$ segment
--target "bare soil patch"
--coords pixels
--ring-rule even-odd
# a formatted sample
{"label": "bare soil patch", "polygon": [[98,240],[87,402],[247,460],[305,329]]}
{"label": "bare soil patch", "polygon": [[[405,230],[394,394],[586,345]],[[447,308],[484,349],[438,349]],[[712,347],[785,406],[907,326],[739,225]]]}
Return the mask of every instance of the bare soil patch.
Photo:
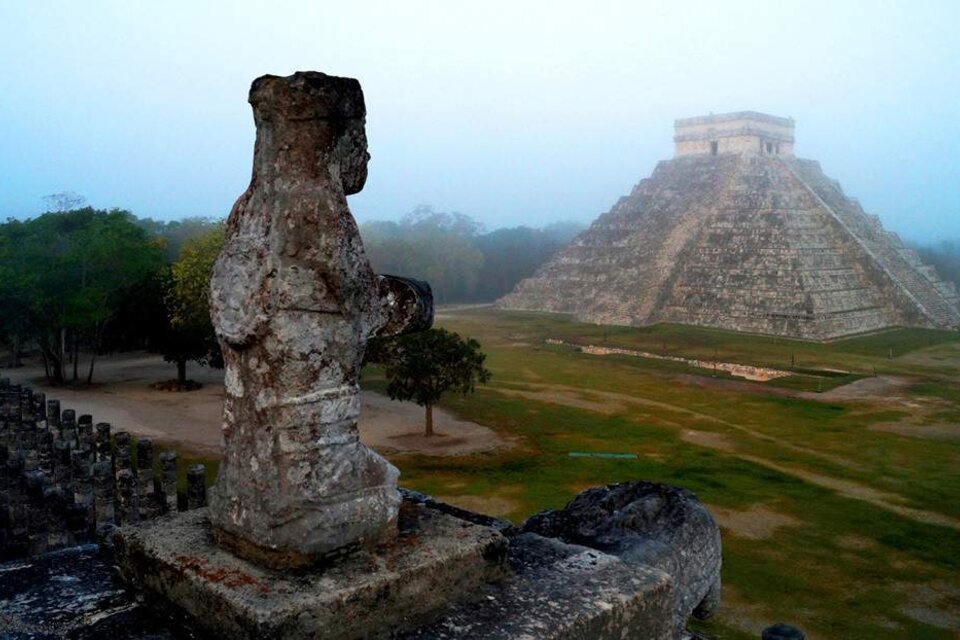
{"label": "bare soil patch", "polygon": [[925,425],[918,425],[905,422],[893,422],[891,423],[880,423],[872,424],[868,427],[870,430],[895,434],[910,437],[929,440],[953,442],[960,442],[960,424],[944,423]]}
{"label": "bare soil patch", "polygon": [[897,590],[902,593],[906,602],[900,609],[903,614],[919,622],[941,628],[960,631],[960,587],[940,581],[931,583],[919,584],[901,583],[897,585]]}
{"label": "bare soil patch", "polygon": [[[42,366],[34,365],[4,371],[14,382],[28,384],[47,393],[48,398],[60,399],[62,407],[76,410],[78,415],[91,414],[96,422],[111,422],[115,431],[123,430],[159,441],[177,443],[196,453],[216,455],[220,452],[221,415],[223,394],[222,371],[196,366],[189,367],[189,377],[203,384],[200,390],[176,393],[154,390],[151,384],[168,378],[175,368],[156,354],[138,352],[106,357],[99,361],[95,374],[96,385],[58,388],[45,385]],[[429,438],[423,436],[423,408],[411,403],[397,402],[377,393],[364,391],[360,420],[361,441],[379,451],[433,455],[463,455],[507,446],[507,442],[491,429],[477,423],[459,420],[448,411],[438,408],[433,411],[435,428],[440,435]]]}
{"label": "bare soil patch", "polygon": [[681,438],[686,442],[726,452],[732,452],[736,449],[734,443],[726,436],[719,433],[686,429],[681,434]]}
{"label": "bare soil patch", "polygon": [[815,399],[829,401],[846,400],[868,400],[889,399],[895,394],[906,390],[914,383],[911,379],[903,376],[885,375],[880,375],[872,377],[864,378],[822,393],[807,393],[802,396]]}
{"label": "bare soil patch", "polygon": [[716,389],[761,395],[768,395],[786,397],[800,397],[803,392],[783,387],[772,386],[760,383],[726,378],[716,378],[703,375],[698,375],[681,373],[673,374],[674,378],[690,386],[708,389]]}
{"label": "bare soil patch", "polygon": [[873,539],[855,535],[844,535],[835,539],[837,545],[843,548],[858,551],[874,548],[878,545]]}
{"label": "bare soil patch", "polygon": [[799,525],[803,523],[792,516],[778,512],[762,504],[755,504],[744,510],[735,510],[709,505],[709,509],[721,527],[738,537],[754,540],[770,538],[779,528]]}
{"label": "bare soil patch", "polygon": [[507,441],[490,428],[477,423],[458,419],[451,413],[441,408],[434,408],[434,428],[437,433],[429,438],[424,435],[424,409],[412,403],[398,402],[376,392],[364,391],[360,417],[361,440],[375,450],[402,453],[414,453],[445,456],[474,454],[507,446]]}
{"label": "bare soil patch", "polygon": [[519,397],[531,400],[586,410],[606,415],[612,415],[626,411],[625,405],[617,401],[609,400],[591,400],[584,398],[582,394],[570,391],[525,391],[496,387],[496,392],[513,397]]}

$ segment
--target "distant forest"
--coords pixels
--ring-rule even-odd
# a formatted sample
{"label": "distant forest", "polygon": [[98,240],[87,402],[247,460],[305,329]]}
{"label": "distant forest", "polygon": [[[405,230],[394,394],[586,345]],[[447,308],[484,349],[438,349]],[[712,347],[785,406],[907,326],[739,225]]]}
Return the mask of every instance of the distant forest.
{"label": "distant forest", "polygon": [[554,223],[543,228],[521,226],[485,231],[480,223],[465,214],[438,212],[428,206],[421,206],[404,216],[399,222],[375,221],[361,224],[361,233],[367,254],[376,272],[413,277],[428,281],[439,304],[466,302],[491,302],[511,291],[517,282],[530,275],[559,249],[585,228],[583,224],[567,222]]}
{"label": "distant forest", "polygon": [[[176,369],[175,386],[187,385],[186,366],[189,361],[219,366],[221,357],[208,316],[207,293],[210,271],[223,241],[224,221],[210,218],[163,221],[137,217],[125,209],[99,210],[82,206],[82,199],[61,197],[54,202],[58,208],[35,218],[0,223],[0,340],[12,354],[12,365],[17,365],[20,353],[40,353],[51,383],[93,378],[97,353],[145,348],[161,353]],[[365,248],[376,272],[418,278],[431,283],[437,304],[491,302],[513,289],[584,228],[582,224],[556,223],[540,228],[521,226],[488,230],[468,215],[436,211],[423,205],[396,221],[371,221],[360,226]],[[942,277],[960,285],[960,241],[943,241],[929,246],[915,246],[924,261],[935,266]]]}
{"label": "distant forest", "polygon": [[[12,356],[2,366],[18,366],[21,354],[36,353],[42,358],[48,380],[54,384],[94,379],[97,354],[142,348],[161,353],[176,369],[176,378],[162,384],[188,389],[187,362],[221,366],[220,353],[208,315],[207,290],[212,265],[223,243],[223,220],[196,217],[177,221],[158,221],[118,209],[99,210],[83,205],[83,199],[72,194],[57,194],[51,197],[52,210],[29,220],[10,219],[0,225],[0,340]],[[438,212],[424,205],[396,222],[371,222],[361,226],[366,249],[376,272],[426,279],[432,285],[437,303],[492,301],[511,290],[521,278],[528,276],[582,228],[575,224],[555,224],[542,229],[519,227],[486,232],[478,222],[463,214]]]}

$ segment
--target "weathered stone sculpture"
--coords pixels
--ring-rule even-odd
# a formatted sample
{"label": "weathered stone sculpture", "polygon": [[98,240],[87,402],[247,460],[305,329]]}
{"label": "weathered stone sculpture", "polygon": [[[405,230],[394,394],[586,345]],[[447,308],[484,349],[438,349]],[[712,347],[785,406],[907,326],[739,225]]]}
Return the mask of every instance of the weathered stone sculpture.
{"label": "weathered stone sculpture", "polygon": [[671,577],[674,584],[674,623],[679,635],[691,615],[703,619],[713,614],[720,604],[722,555],[720,531],[710,512],[690,491],[669,485],[639,481],[616,484],[585,490],[559,511],[548,511],[532,516],[523,526],[521,530],[597,549],[615,556],[632,565],[658,569]]}
{"label": "weathered stone sculpture", "polygon": [[357,80],[304,71],[289,77],[264,76],[254,81],[249,95],[257,128],[252,181],[229,215],[225,245],[215,266],[211,284],[211,314],[223,351],[226,371],[223,423],[224,455],[217,482],[210,496],[210,518],[218,540],[239,554],[276,565],[296,565],[355,543],[374,542],[392,536],[401,500],[397,488],[398,469],[359,442],[357,424],[360,399],[358,380],[367,338],[425,329],[432,323],[432,297],[427,284],[373,273],[364,253],[358,230],[347,206],[346,196],[361,191],[367,175],[364,98]]}

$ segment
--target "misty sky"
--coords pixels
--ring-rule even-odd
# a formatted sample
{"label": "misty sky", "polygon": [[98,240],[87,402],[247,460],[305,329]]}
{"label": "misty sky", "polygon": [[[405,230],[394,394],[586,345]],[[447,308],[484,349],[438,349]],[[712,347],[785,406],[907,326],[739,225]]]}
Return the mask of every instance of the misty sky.
{"label": "misty sky", "polygon": [[489,226],[539,225],[559,220],[591,221],[671,154],[673,118],[746,109],[796,118],[797,155],[815,159],[889,229],[920,242],[960,236],[960,2],[954,0],[791,2],[495,2],[388,2],[209,2],[0,0],[0,217],[36,215],[43,209],[43,195],[68,190],[84,194],[94,207],[126,207],[138,215],[167,219],[193,215],[224,216],[249,180],[254,130],[246,93],[253,77],[311,69],[359,78],[366,93],[371,162],[368,186],[349,201],[357,219],[395,218],[423,203],[472,215]]}

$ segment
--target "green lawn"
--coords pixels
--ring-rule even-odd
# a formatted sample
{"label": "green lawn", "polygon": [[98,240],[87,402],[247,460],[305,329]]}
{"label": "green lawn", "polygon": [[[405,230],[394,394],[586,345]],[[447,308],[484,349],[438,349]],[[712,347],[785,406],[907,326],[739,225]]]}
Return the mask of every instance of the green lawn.
{"label": "green lawn", "polygon": [[[518,522],[541,509],[559,507],[587,486],[632,479],[668,482],[692,489],[707,504],[725,514],[760,513],[760,535],[732,519],[724,527],[724,605],[718,617],[699,628],[719,638],[758,638],[762,626],[781,620],[797,623],[815,638],[957,638],[960,622],[960,437],[950,435],[960,413],[960,333],[902,329],[823,345],[683,327],[605,328],[540,314],[515,314],[476,309],[456,312],[442,310],[437,324],[481,340],[495,378],[471,397],[453,396],[442,403],[460,416],[489,426],[516,441],[511,449],[464,457],[393,456],[407,486],[448,499],[489,505],[494,513]],[[793,369],[797,374],[769,383],[746,383],[677,363],[625,356],[590,356],[569,347],[545,345],[547,337],[582,344],[601,344],[688,357]],[[871,383],[894,376],[900,386],[861,397],[835,396],[851,382]],[[947,439],[930,439],[875,429],[892,424],[903,430],[934,424]],[[571,451],[635,453],[636,460],[568,456]],[[365,387],[382,388],[383,380],[374,368],[365,372]]]}

